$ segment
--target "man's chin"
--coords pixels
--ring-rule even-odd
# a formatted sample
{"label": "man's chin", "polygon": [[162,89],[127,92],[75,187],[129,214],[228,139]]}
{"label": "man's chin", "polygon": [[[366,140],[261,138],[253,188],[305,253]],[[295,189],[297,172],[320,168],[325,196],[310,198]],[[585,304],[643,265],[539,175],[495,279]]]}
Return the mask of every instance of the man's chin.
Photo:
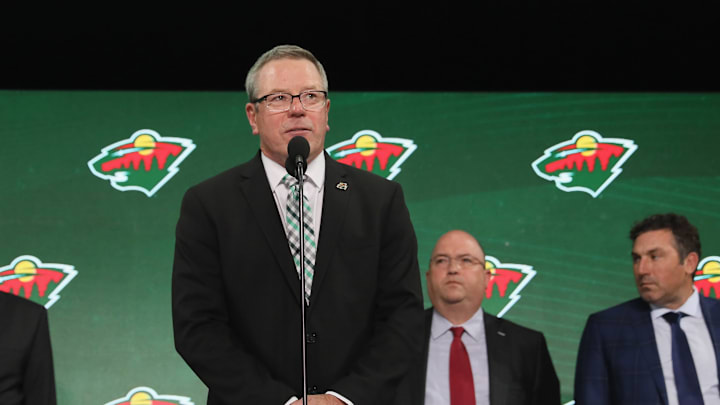
{"label": "man's chin", "polygon": [[647,303],[661,306],[663,306],[657,302],[662,298],[657,294],[657,293],[653,291],[644,290],[639,292],[640,297]]}
{"label": "man's chin", "polygon": [[460,291],[451,291],[443,296],[443,301],[451,305],[461,303],[465,299],[465,295]]}

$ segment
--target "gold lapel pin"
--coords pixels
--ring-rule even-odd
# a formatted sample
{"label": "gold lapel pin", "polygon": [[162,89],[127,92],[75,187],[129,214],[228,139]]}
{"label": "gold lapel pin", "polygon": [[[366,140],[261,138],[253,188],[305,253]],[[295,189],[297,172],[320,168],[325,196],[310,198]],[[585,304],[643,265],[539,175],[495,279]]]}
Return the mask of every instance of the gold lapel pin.
{"label": "gold lapel pin", "polygon": [[339,182],[338,184],[337,182],[336,188],[343,191],[346,191],[348,187],[348,184],[344,182]]}

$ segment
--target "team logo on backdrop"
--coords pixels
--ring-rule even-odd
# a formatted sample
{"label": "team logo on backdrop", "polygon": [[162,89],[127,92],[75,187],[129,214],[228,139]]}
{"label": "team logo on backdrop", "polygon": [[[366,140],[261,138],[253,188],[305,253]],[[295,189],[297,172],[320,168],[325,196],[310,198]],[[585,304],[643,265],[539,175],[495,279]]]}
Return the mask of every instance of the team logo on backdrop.
{"label": "team logo on backdrop", "polygon": [[108,402],[104,405],[194,405],[194,404],[189,397],[174,395],[158,395],[156,391],[151,388],[145,387],[136,387],[129,392],[125,397]]}
{"label": "team logo on backdrop", "polygon": [[196,146],[191,139],[172,137],[162,137],[155,131],[148,129],[144,129],[135,132],[130,138],[116,142],[103,148],[101,153],[88,162],[88,166],[94,175],[104,180],[108,180],[112,187],[120,191],[126,191],[133,190],[142,192],[149,197],[153,195],[175,175],[181,162],[194,150]]}
{"label": "team logo on backdrop", "polygon": [[16,258],[8,265],[0,268],[0,291],[23,297],[49,308],[60,298],[59,294],[78,273],[72,265],[52,263],[44,263],[36,257],[28,255],[24,255]]}
{"label": "team logo on backdrop", "polygon": [[596,132],[591,130],[585,130],[579,132],[570,140],[559,143],[546,149],[543,155],[532,163],[532,167],[536,174],[542,178],[554,182],[558,189],[566,192],[583,191],[596,198],[622,171],[622,166],[637,149],[637,145],[632,140],[617,138],[604,138]]}
{"label": "team logo on backdrop", "polygon": [[700,261],[694,276],[694,284],[700,294],[704,295],[706,297],[720,298],[720,256],[709,256]]}
{"label": "team logo on backdrop", "polygon": [[487,286],[485,299],[482,306],[490,313],[496,313],[498,317],[502,317],[521,297],[520,293],[534,277],[536,273],[532,266],[521,264],[517,264],[503,263],[495,257],[485,255],[485,266],[491,273]]}
{"label": "team logo on backdrop", "polygon": [[339,162],[375,173],[388,179],[392,179],[400,173],[400,167],[405,161],[417,148],[413,140],[400,138],[384,138],[378,132],[371,130],[360,130],[350,139],[331,146],[326,150],[331,157]]}

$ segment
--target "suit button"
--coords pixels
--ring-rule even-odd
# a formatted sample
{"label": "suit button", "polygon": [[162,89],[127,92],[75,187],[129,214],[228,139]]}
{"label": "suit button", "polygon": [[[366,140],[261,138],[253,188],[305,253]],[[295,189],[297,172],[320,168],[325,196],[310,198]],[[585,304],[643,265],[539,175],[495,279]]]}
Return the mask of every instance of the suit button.
{"label": "suit button", "polygon": [[306,336],[306,341],[308,344],[312,344],[317,342],[317,333],[313,332],[311,333],[307,333]]}
{"label": "suit button", "polygon": [[318,394],[318,387],[316,386],[312,386],[309,391],[309,393],[314,395],[317,394]]}

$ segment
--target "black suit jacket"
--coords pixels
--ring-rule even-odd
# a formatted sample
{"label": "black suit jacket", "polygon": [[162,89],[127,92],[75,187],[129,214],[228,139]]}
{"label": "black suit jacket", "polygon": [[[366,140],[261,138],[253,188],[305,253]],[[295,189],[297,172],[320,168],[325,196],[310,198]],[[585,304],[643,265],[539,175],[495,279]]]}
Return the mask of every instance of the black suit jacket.
{"label": "black suit jacket", "polygon": [[[575,380],[575,397],[577,405],[621,405],[668,404],[667,392],[650,313],[651,309],[648,303],[639,297],[616,306],[591,315],[588,320],[583,333],[578,353]],[[714,347],[714,353],[706,353],[715,356],[720,376],[720,302],[716,299],[700,296],[700,304]]]}
{"label": "black suit jacket", "polygon": [[[561,402],[559,381],[549,354],[544,334],[484,312],[483,316],[486,338],[488,361],[490,405],[557,405]],[[448,365],[431,365],[427,364],[433,312],[433,308],[428,308],[425,314],[425,331],[422,361],[417,364],[402,383],[396,403],[397,405],[424,404],[427,367],[448,367]]]}
{"label": "black suit jacket", "polygon": [[[302,393],[300,296],[300,283],[290,252],[282,223],[259,154],[255,158],[189,189],[184,197],[176,232],[176,248],[173,272],[173,313],[176,349],[209,388],[208,404],[282,404],[293,395],[300,397]],[[322,217],[310,303],[306,311],[308,394],[336,391],[358,405],[391,403],[398,382],[420,351],[422,334],[422,298],[417,260],[417,242],[400,186],[370,173],[335,162],[325,154],[326,168]],[[348,187],[336,187],[341,182]]]}
{"label": "black suit jacket", "polygon": [[0,292],[0,311],[3,321],[0,330],[0,405],[55,405],[56,397],[52,355],[48,323],[47,312],[44,307],[31,301],[8,293]]}

